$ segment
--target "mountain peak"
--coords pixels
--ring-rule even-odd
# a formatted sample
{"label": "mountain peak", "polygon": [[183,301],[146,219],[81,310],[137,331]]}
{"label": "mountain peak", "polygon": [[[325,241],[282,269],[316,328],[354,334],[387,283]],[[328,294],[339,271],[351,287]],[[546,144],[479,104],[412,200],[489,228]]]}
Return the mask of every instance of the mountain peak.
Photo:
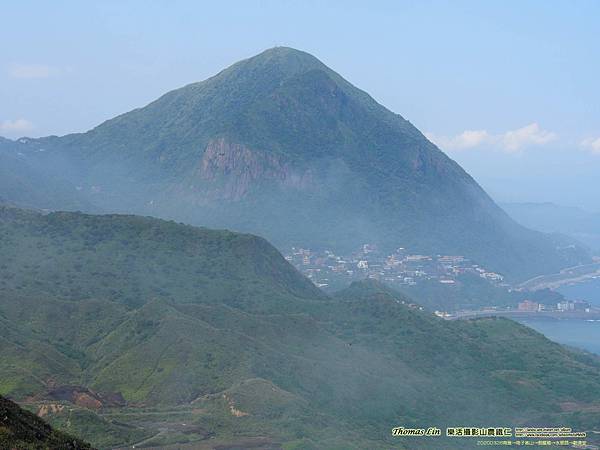
{"label": "mountain peak", "polygon": [[305,51],[285,46],[276,46],[265,50],[257,54],[253,58],[258,58],[262,57],[273,58],[298,58],[317,59],[316,57]]}
{"label": "mountain peak", "polygon": [[327,67],[317,58],[311,54],[295,48],[278,46],[265,50],[258,54],[243,61],[253,61],[265,64],[282,64],[294,66],[297,68],[301,66],[312,66],[311,69],[315,66],[321,66],[323,69]]}
{"label": "mountain peak", "polygon": [[[590,260],[583,252],[560,253],[552,240],[517,226],[485,193],[467,173],[432,144],[411,123],[386,108],[310,54],[290,47],[275,47],[230,66],[209,79],[171,91],[150,104],[110,120],[87,133],[14,145],[31,146],[35,169],[50,167],[57,172],[47,180],[63,179],[94,206],[105,211],[137,212],[263,235],[281,248],[292,246],[324,247],[349,252],[367,242],[389,251],[401,246],[422,254],[462,254],[493,271],[524,278]],[[16,197],[3,191],[0,182],[0,192],[9,202]]]}
{"label": "mountain peak", "polygon": [[313,70],[319,70],[334,73],[329,68],[313,55],[303,51],[288,47],[273,47],[249,58],[240,61],[234,64],[220,73],[216,78],[222,78],[230,82],[232,74],[234,79],[244,78],[248,75],[260,78],[275,78],[280,81]]}

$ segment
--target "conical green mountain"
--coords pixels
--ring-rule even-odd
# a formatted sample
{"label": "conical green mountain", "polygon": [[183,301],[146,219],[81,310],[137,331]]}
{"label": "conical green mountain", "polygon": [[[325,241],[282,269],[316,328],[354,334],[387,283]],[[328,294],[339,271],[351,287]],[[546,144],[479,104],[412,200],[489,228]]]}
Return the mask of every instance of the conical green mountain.
{"label": "conical green mountain", "polygon": [[261,234],[281,248],[290,245],[351,250],[364,243],[374,243],[383,248],[405,247],[417,252],[466,255],[489,268],[519,279],[585,261],[586,256],[571,247],[565,249],[553,238],[518,226],[488,196],[477,183],[459,166],[422,135],[409,121],[390,111],[309,54],[278,46],[228,68],[211,78],[170,92],[152,103],[107,121],[87,133],[10,143],[12,148],[29,158],[31,164],[53,170],[97,208],[107,211],[132,212],[179,219],[196,224]]}

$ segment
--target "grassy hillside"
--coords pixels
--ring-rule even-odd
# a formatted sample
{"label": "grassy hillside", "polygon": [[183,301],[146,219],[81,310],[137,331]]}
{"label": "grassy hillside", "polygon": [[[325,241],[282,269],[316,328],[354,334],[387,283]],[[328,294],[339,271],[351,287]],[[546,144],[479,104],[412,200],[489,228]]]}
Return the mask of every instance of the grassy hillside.
{"label": "grassy hillside", "polygon": [[398,290],[405,293],[410,297],[418,299],[420,305],[424,306],[431,311],[452,311],[464,309],[476,310],[488,306],[509,307],[516,308],[520,301],[534,298],[541,303],[548,304],[554,304],[564,299],[560,294],[546,290],[536,291],[516,291],[503,286],[497,286],[475,274],[463,274],[456,277],[454,285],[445,285],[436,280],[424,280],[414,285],[399,286]]}
{"label": "grassy hillside", "polygon": [[[254,236],[196,228],[149,218],[129,216],[89,216],[77,213],[40,214],[9,208],[0,209],[0,340],[0,392],[42,410],[50,423],[77,434],[104,449],[127,443],[162,446],[178,443],[247,446],[248,440],[265,439],[265,448],[374,449],[404,445],[390,436],[392,426],[429,426],[462,423],[486,426],[491,422],[513,425],[539,423],[600,428],[600,418],[591,413],[600,405],[600,361],[590,355],[573,352],[516,323],[502,319],[448,322],[419,309],[410,299],[373,281],[359,282],[329,298],[292,268],[267,242]],[[403,442],[409,448],[436,448],[440,441]],[[444,448],[456,448],[457,442],[447,442]]]}
{"label": "grassy hillside", "polygon": [[79,439],[62,432],[53,429],[41,419],[30,412],[22,409],[15,403],[1,396],[0,397],[0,448],[4,449],[27,450],[53,450],[57,449],[66,450],[77,450],[92,449],[90,445]]}
{"label": "grassy hillside", "polygon": [[3,279],[0,283],[0,292],[12,292],[24,297],[50,296],[66,300],[105,299],[130,307],[140,306],[151,298],[157,297],[184,302],[221,302],[246,309],[266,310],[277,307],[277,302],[296,298],[317,299],[324,297],[322,293],[284,261],[280,254],[263,239],[255,236],[203,229],[147,218],[132,216],[92,216],[75,213],[55,213],[44,215],[11,208],[0,208],[0,236],[2,240],[2,262]]}

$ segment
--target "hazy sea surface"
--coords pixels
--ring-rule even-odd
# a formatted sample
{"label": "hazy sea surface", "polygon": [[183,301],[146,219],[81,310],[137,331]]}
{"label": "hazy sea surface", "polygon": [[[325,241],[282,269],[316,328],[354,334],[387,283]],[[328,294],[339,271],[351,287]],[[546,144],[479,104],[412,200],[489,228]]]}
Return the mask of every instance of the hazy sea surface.
{"label": "hazy sea surface", "polygon": [[[567,319],[524,319],[518,321],[540,332],[550,339],[559,343],[575,347],[581,348],[600,355],[600,321],[575,320]],[[594,306],[600,307],[600,278],[596,278],[583,283],[559,287],[557,290],[570,300],[583,300],[587,301]]]}
{"label": "hazy sea surface", "polygon": [[593,321],[564,319],[523,319],[518,321],[534,329],[554,341],[566,345],[580,348],[600,355],[600,320]]}
{"label": "hazy sea surface", "polygon": [[563,286],[557,289],[557,291],[564,295],[567,299],[574,300],[585,300],[592,304],[593,306],[600,307],[600,278],[595,278],[585,282],[577,284]]}

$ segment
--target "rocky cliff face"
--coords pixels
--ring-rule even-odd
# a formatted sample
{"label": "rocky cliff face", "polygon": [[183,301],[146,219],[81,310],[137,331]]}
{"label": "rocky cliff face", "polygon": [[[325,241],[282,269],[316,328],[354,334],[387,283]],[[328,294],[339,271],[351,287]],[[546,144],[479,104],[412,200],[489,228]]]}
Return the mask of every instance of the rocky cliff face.
{"label": "rocky cliff face", "polygon": [[195,172],[194,177],[201,187],[205,200],[218,200],[239,201],[246,197],[255,186],[270,183],[276,186],[281,187],[302,190],[308,190],[314,187],[313,173],[310,169],[301,170],[295,169],[290,162],[281,156],[253,150],[242,144],[234,143],[224,137],[220,137],[209,142]]}

